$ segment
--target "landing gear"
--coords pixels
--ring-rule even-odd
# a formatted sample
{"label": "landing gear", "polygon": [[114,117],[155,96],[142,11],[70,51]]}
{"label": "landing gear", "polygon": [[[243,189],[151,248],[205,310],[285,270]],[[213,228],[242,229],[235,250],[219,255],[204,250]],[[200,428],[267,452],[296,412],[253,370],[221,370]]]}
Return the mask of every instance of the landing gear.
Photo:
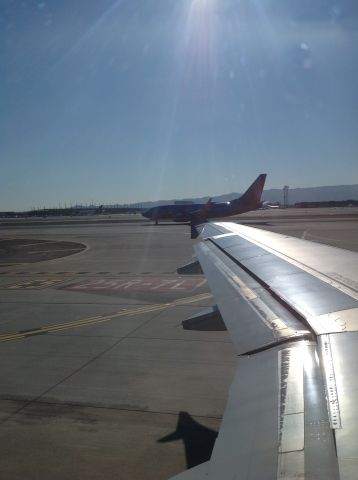
{"label": "landing gear", "polygon": [[155,225],[158,225],[158,219],[155,219]]}

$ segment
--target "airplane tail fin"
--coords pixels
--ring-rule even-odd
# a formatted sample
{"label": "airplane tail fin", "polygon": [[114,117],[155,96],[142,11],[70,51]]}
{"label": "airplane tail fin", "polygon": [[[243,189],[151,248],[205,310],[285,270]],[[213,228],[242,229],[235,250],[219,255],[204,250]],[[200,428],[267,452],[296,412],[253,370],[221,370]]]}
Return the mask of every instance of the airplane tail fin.
{"label": "airplane tail fin", "polygon": [[[217,215],[221,217],[234,215],[244,213],[259,208],[261,204],[261,198],[267,174],[260,174],[241,197],[228,202],[229,208],[224,211],[224,214]],[[210,215],[213,205],[211,197],[206,204],[202,206],[199,210],[192,212],[190,216],[191,238],[194,239],[198,237],[200,233],[198,227],[206,222],[208,217],[214,217],[214,215]]]}
{"label": "airplane tail fin", "polygon": [[235,206],[235,203],[239,203],[242,205],[244,205],[250,210],[257,208],[260,205],[262,192],[264,187],[267,174],[260,174],[252,184],[242,196],[238,199],[231,201],[231,205]]}

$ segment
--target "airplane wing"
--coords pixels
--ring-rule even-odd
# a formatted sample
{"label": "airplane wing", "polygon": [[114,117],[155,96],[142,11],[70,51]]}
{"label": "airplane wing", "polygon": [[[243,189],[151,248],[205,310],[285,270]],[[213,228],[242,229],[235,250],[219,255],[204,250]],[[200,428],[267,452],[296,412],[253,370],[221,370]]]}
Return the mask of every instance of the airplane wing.
{"label": "airplane wing", "polygon": [[238,366],[231,388],[220,431],[209,462],[176,476],[174,480],[205,479],[235,480],[298,479],[358,479],[358,417],[356,413],[358,402],[358,257],[357,253],[232,223],[207,223],[200,234],[202,240],[194,249],[236,350],[238,357]]}

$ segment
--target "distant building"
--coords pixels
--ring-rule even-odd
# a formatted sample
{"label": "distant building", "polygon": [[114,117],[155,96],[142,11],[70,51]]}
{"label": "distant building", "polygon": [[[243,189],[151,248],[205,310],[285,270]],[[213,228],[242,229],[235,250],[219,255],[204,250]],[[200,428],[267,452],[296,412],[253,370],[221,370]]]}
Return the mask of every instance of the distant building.
{"label": "distant building", "polygon": [[340,201],[331,201],[309,202],[299,202],[294,205],[297,208],[314,208],[335,207],[354,207],[358,206],[358,200],[354,200],[350,199],[352,200]]}

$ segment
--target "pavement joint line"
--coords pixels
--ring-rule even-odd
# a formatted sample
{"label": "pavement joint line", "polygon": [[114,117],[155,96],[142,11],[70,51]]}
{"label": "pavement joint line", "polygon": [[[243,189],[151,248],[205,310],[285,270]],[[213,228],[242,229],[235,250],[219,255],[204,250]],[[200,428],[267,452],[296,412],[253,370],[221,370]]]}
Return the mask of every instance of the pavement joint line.
{"label": "pavement joint line", "polygon": [[0,263],[0,267],[7,267],[23,265],[28,265],[28,262],[3,262],[5,263]]}
{"label": "pavement joint line", "polygon": [[4,423],[25,409],[32,404],[37,402],[40,398],[74,375],[91,363],[108,351],[113,347],[117,345],[123,339],[118,339],[120,340],[116,342],[111,346],[107,348],[94,357],[87,361],[81,366],[61,380],[47,389],[36,397],[30,400],[2,420],[0,423]]}
{"label": "pavement joint line", "polygon": [[170,341],[189,342],[210,343],[223,343],[232,344],[231,340],[209,340],[207,339],[205,340],[193,338],[194,339],[181,338],[159,337],[149,337],[131,336],[126,339],[133,340],[157,340]]}
{"label": "pavement joint line", "polygon": [[[216,339],[212,340],[207,339],[205,340],[193,338],[192,339],[182,338],[161,337],[133,336],[125,337],[127,341],[128,340],[150,340],[171,341],[186,342],[209,343],[213,343],[232,344],[231,340],[220,340]],[[80,334],[82,335],[76,335],[76,337],[89,338],[124,338],[123,336],[119,336],[115,337],[112,335],[86,335]],[[73,337],[73,335],[70,334],[66,335],[60,335],[63,336],[68,336]],[[55,333],[51,336],[56,336],[56,331]]]}
{"label": "pavement joint line", "polygon": [[[87,404],[72,402],[52,402],[39,399],[31,402],[37,404],[52,406],[63,406],[83,408],[90,408],[102,410],[110,410],[130,412],[141,413],[145,413],[159,415],[165,415],[178,416],[178,412],[170,412],[151,410],[146,409],[130,408],[126,408],[111,406],[107,406],[91,404]],[[195,418],[212,419],[222,420],[222,416],[195,414],[191,416]],[[13,399],[9,398],[5,400],[13,401]],[[21,400],[17,400],[15,401],[21,402]]]}
{"label": "pavement joint line", "polygon": [[[108,275],[118,277],[116,276],[129,275],[137,276],[146,275],[172,275],[177,276],[176,271],[154,272],[132,272],[128,271],[114,272],[106,272],[74,271],[63,271],[59,272],[45,271],[12,271],[7,270],[5,271],[0,271],[0,275],[34,275],[67,275],[71,276],[82,275],[86,275],[90,276],[95,275]],[[15,264],[6,264],[7,267],[10,267]],[[17,265],[23,265],[22,263]]]}
{"label": "pavement joint line", "polygon": [[30,400],[16,410],[0,421],[0,423],[4,423],[25,409],[32,404],[37,402],[42,397],[61,384],[73,376],[93,362],[115,347],[130,335],[149,322],[157,316],[155,315],[148,320],[143,322],[137,326],[125,336],[120,338],[112,345],[107,348],[87,361],[81,366],[76,369],[71,373],[61,380],[54,385],[48,388],[38,396]]}
{"label": "pavement joint line", "polygon": [[[114,307],[119,305],[116,303],[105,303],[93,302],[73,301],[69,303],[61,301],[56,301],[52,302],[41,302],[41,305],[84,305],[101,305],[112,306]],[[16,301],[12,300],[7,300],[0,303],[4,305],[7,304],[21,304],[38,305],[39,303],[34,300],[28,301],[30,300],[20,300]],[[190,307],[191,304],[187,303],[189,304],[174,305],[180,307]],[[121,304],[126,306],[127,308],[132,307],[136,304]],[[213,296],[210,294],[208,294],[208,298],[210,298]],[[203,305],[203,308],[207,307],[207,305]],[[0,289],[1,291],[1,286]]]}
{"label": "pavement joint line", "polygon": [[170,302],[144,306],[132,309],[124,309],[112,314],[96,316],[64,323],[57,324],[31,329],[24,331],[11,332],[3,334],[0,334],[0,343],[19,339],[28,338],[32,336],[59,331],[104,323],[123,316],[134,316],[154,312],[159,312],[168,308],[197,302],[211,297],[211,294],[206,293],[204,294],[199,294],[192,297],[187,297]]}

